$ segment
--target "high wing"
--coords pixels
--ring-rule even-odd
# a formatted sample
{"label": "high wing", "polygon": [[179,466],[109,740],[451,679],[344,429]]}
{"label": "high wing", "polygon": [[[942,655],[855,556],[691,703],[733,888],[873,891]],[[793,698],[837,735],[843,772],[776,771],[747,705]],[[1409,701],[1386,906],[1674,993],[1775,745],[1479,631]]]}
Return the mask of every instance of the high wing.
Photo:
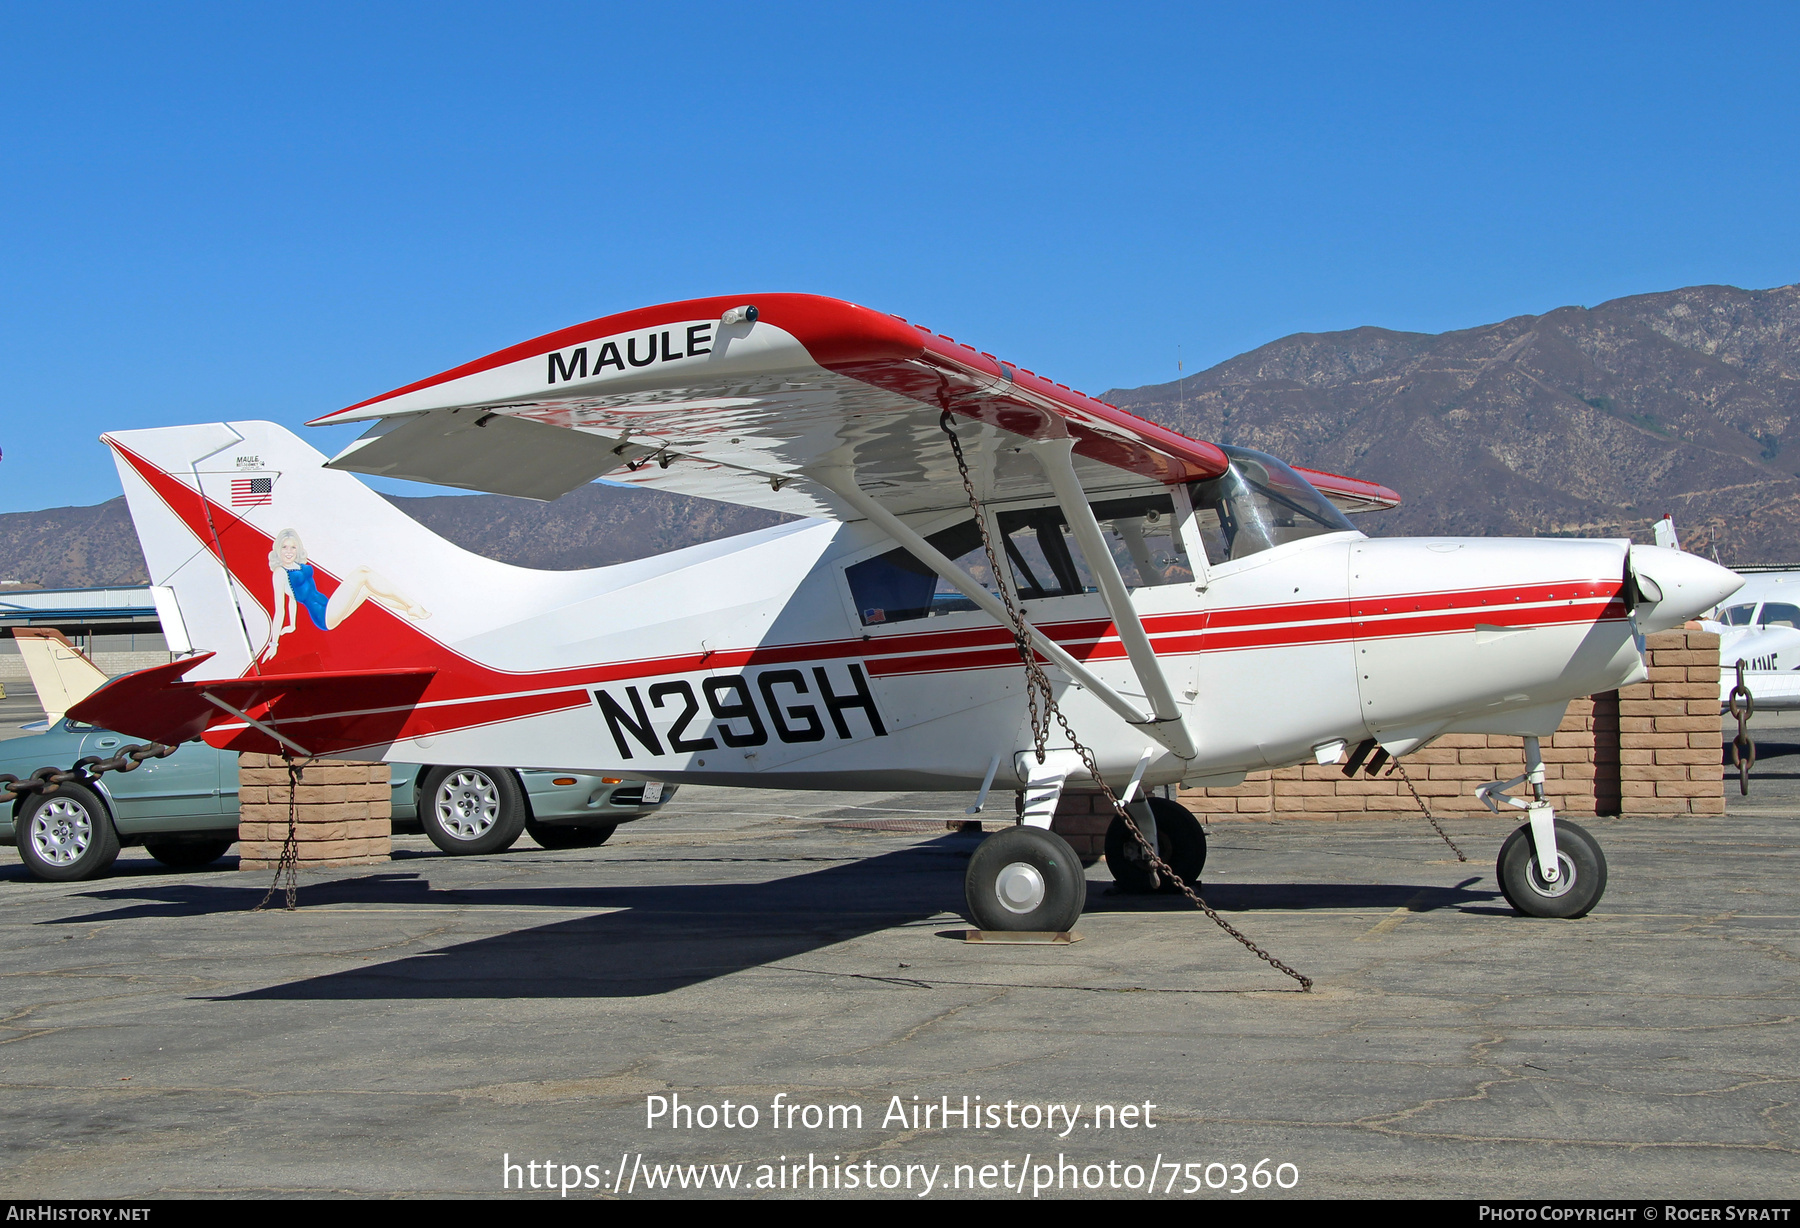
{"label": "high wing", "polygon": [[[335,468],[548,500],[599,477],[800,515],[856,520],[858,511],[817,483],[794,480],[826,466],[853,474],[858,487],[899,516],[961,506],[966,498],[939,425],[942,414],[991,429],[968,431],[966,443],[982,498],[1000,501],[1051,496],[1042,468],[1013,445],[1026,440],[1072,437],[1076,476],[1090,496],[1215,477],[1228,463],[1221,448],[1180,434],[891,315],[816,295],[769,294],[679,302],[610,316],[539,337],[317,419],[312,426],[375,419],[373,427],[329,463]],[[1400,497],[1377,484],[1308,471],[1307,476],[1343,510],[1392,507]]]}

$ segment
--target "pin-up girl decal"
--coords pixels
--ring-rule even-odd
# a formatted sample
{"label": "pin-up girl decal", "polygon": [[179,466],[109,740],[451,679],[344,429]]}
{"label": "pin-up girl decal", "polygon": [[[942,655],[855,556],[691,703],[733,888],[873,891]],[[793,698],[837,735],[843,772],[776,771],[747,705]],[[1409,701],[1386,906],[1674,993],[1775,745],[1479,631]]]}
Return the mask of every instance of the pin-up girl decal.
{"label": "pin-up girl decal", "polygon": [[313,568],[297,532],[289,527],[276,536],[269,558],[273,584],[274,612],[269,641],[258,657],[265,660],[276,654],[281,636],[296,629],[299,609],[304,609],[311,623],[321,631],[331,631],[370,599],[418,621],[431,617],[429,611],[398,592],[382,575],[363,565],[353,569],[329,597],[318,589]]}

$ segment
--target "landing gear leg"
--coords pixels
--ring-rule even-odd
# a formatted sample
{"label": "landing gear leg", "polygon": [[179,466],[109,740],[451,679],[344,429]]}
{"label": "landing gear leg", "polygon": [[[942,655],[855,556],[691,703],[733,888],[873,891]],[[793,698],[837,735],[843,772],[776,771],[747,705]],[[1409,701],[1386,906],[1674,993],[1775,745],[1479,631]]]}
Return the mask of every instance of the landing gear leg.
{"label": "landing gear leg", "polygon": [[[1571,918],[1585,915],[1601,899],[1607,880],[1607,866],[1598,842],[1584,829],[1565,820],[1559,826],[1553,808],[1545,796],[1545,772],[1538,737],[1524,738],[1527,773],[1510,781],[1482,786],[1477,795],[1491,810],[1498,811],[1496,799],[1527,810],[1528,819],[1503,845],[1495,870],[1505,898],[1520,912],[1535,917]],[[1506,789],[1528,781],[1534,794],[1529,802],[1505,795]]]}

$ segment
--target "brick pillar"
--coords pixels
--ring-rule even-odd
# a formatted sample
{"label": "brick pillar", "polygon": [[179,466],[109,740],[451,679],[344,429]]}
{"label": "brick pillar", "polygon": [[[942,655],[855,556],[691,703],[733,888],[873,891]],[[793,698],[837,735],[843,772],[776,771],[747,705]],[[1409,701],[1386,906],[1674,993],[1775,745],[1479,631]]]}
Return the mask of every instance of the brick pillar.
{"label": "brick pillar", "polygon": [[[316,759],[303,762],[296,797],[299,862],[301,868],[373,864],[389,861],[391,848],[389,770],[388,764]],[[287,831],[290,797],[290,777],[286,760],[276,756],[246,753],[239,755],[239,836],[240,870],[269,870],[276,866]]]}
{"label": "brick pillar", "polygon": [[[1639,685],[1572,701],[1558,731],[1541,741],[1548,799],[1565,815],[1723,814],[1724,804],[1719,702],[1719,638],[1693,628],[1649,635],[1645,651],[1649,680]],[[1252,774],[1237,788],[1182,789],[1179,800],[1207,821],[1290,818],[1417,820],[1417,806],[1395,773],[1345,778],[1337,765],[1306,764]],[[1447,734],[1404,760],[1416,789],[1436,814],[1485,815],[1472,790],[1485,781],[1509,778],[1524,771],[1522,738],[1496,735]]]}
{"label": "brick pillar", "polygon": [[1627,814],[1725,814],[1719,705],[1720,685],[1719,636],[1696,629],[1680,629],[1647,636],[1649,681],[1619,691],[1619,712],[1622,809]]}
{"label": "brick pillar", "polygon": [[1052,816],[1051,830],[1062,836],[1086,865],[1091,865],[1104,856],[1105,834],[1114,816],[1102,793],[1096,789],[1066,788],[1059,797],[1057,812]]}

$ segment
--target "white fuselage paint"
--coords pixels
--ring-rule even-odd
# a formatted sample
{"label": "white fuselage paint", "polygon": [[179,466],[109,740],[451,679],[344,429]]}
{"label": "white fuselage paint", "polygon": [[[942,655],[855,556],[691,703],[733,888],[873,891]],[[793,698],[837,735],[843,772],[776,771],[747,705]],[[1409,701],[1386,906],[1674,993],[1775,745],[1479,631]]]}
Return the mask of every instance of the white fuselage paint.
{"label": "white fuselage paint", "polygon": [[[384,753],[408,761],[460,762],[479,750],[485,761],[614,771],[684,782],[780,787],[976,789],[997,754],[1000,786],[1011,787],[1012,752],[1032,745],[1019,663],[1011,646],[978,611],[865,629],[857,624],[842,575],[843,561],[865,556],[878,539],[863,525],[821,524],[475,636],[455,647],[500,668],[568,668],[591,662],[646,662],[643,672],[592,682],[589,707],[393,744]],[[1187,583],[1137,589],[1133,595],[1201,754],[1185,765],[1159,748],[1145,777],[1150,785],[1221,776],[1303,761],[1322,743],[1372,737],[1400,748],[1455,730],[1548,734],[1569,699],[1639,681],[1644,670],[1621,606],[1575,590],[1623,574],[1624,543],[1492,540],[1377,541],[1346,533],[1291,544],[1213,569],[1204,593]],[[1123,694],[1142,695],[1094,593],[1026,602],[1026,612]],[[1053,669],[1060,704],[1109,777],[1127,778],[1151,742]],[[839,706],[836,720],[820,693],[820,669]],[[851,667],[860,671],[874,718],[863,703]],[[1440,627],[1419,628],[1433,602]]]}
{"label": "white fuselage paint", "polygon": [[[585,770],[680,782],[790,788],[975,790],[999,758],[995,787],[1018,788],[1014,754],[1032,747],[1022,670],[1009,633],[977,610],[863,627],[844,568],[893,546],[868,522],[804,521],[633,562],[575,572],[540,572],[483,559],[436,537],[272,423],[167,429],[110,436],[155,584],[171,586],[197,649],[217,652],[191,678],[239,678],[270,631],[271,540],[296,529],[323,584],[371,573],[415,608],[372,600],[342,625],[316,629],[303,611],[280,651],[314,645],[319,657],[288,664],[278,654],[264,672],[428,667],[439,671],[391,739],[329,752],[412,762]],[[1240,773],[1306,761],[1325,745],[1374,738],[1398,754],[1449,731],[1547,735],[1570,699],[1626,685],[1645,676],[1633,632],[1672,625],[1716,603],[1737,579],[1694,556],[1609,541],[1554,539],[1375,539],[1340,530],[1210,566],[1201,580],[1136,588],[1130,593],[1199,755],[1181,761],[1052,667],[1059,703],[1108,778],[1123,783],[1154,747],[1143,783],[1227,782]],[[1025,615],[1125,696],[1144,696],[1097,592],[1025,601]],[[237,570],[229,586],[213,555],[211,516],[224,516],[228,474],[195,473],[191,457],[216,452],[227,440],[275,477],[273,505],[236,508],[221,539]],[[1619,596],[1628,560],[1670,594],[1634,627]],[[266,720],[300,745],[343,713],[299,712],[286,700]],[[227,720],[207,733],[224,745],[246,727]],[[940,511],[917,527],[933,533],[954,514]]]}

